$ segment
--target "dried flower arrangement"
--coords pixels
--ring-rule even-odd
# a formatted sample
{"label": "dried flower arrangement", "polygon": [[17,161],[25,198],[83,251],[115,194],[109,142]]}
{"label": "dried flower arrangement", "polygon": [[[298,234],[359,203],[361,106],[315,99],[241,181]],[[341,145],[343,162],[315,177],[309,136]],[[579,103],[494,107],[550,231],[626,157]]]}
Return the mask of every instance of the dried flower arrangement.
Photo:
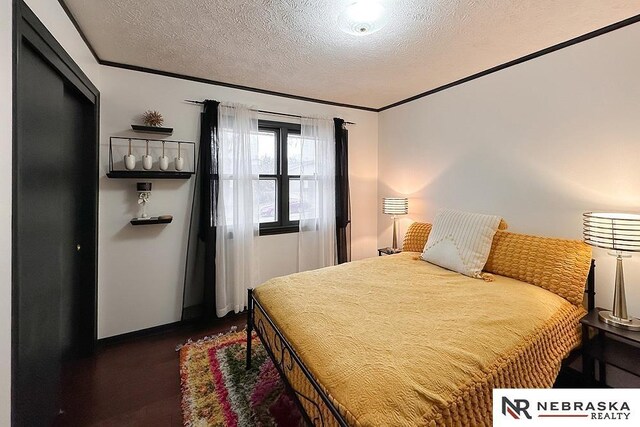
{"label": "dried flower arrangement", "polygon": [[145,125],[150,126],[157,127],[161,126],[164,122],[163,116],[160,112],[153,110],[147,110],[142,114],[142,119]]}

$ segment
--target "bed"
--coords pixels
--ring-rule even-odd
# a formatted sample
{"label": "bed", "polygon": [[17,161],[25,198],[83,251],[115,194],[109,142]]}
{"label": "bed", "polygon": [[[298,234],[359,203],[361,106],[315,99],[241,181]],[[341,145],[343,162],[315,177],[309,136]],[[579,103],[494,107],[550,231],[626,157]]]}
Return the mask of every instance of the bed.
{"label": "bed", "polygon": [[[373,258],[273,279],[249,292],[248,338],[255,331],[294,396],[308,424],[328,426],[491,425],[491,389],[499,387],[551,387],[562,362],[580,342],[579,320],[585,313],[582,302],[586,281],[589,300],[593,297],[593,276],[590,248],[579,242],[542,238],[498,231],[485,270],[490,272],[491,282],[470,278],[422,261],[412,249],[411,234],[421,234],[417,223],[406,235],[403,254]],[[250,339],[248,339],[247,365],[251,357]],[[423,232],[413,244],[420,247]]]}

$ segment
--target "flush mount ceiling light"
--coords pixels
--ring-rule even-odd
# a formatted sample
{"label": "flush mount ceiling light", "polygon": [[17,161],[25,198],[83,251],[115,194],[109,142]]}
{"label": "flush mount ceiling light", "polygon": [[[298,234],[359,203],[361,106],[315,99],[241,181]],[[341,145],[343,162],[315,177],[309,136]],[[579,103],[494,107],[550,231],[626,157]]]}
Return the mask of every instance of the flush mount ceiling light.
{"label": "flush mount ceiling light", "polygon": [[361,0],[349,5],[339,17],[339,23],[341,30],[349,34],[360,36],[371,34],[383,28],[386,23],[384,8],[381,4],[373,0]]}

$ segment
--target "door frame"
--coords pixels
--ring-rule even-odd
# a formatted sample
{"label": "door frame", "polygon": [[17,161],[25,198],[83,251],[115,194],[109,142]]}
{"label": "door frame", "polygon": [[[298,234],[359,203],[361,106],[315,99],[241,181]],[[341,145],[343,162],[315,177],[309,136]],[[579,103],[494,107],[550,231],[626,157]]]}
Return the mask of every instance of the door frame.
{"label": "door frame", "polygon": [[[96,87],[26,4],[21,0],[13,0],[13,40],[12,71],[13,77],[12,100],[13,145],[12,166],[12,194],[16,193],[19,168],[16,152],[22,134],[18,121],[20,102],[18,98],[18,72],[20,61],[20,48],[23,41],[27,43],[72,86],[93,105],[93,117],[95,121],[95,129],[94,146],[95,158],[91,159],[95,165],[95,171],[90,182],[91,191],[86,196],[94,208],[93,224],[95,232],[93,236],[94,255],[91,266],[93,273],[92,297],[93,301],[91,321],[93,333],[92,342],[88,344],[90,352],[94,350],[97,339],[97,300],[98,234],[98,194],[99,158],[100,93]],[[12,423],[15,422],[15,407],[14,398],[17,367],[18,323],[18,298],[19,292],[17,256],[16,244],[12,243],[12,327],[11,375],[12,379]],[[14,195],[12,199],[12,242],[17,242],[17,229],[18,219],[17,199]]]}

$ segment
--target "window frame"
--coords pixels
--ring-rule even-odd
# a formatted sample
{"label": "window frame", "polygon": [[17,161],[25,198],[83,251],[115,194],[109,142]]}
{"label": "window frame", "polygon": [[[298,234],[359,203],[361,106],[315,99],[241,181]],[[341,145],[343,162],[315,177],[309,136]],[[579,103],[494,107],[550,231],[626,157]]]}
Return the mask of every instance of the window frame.
{"label": "window frame", "polygon": [[290,201],[289,184],[291,179],[300,179],[300,175],[288,175],[288,134],[300,135],[301,131],[301,124],[264,120],[259,120],[258,127],[259,131],[263,131],[275,132],[276,136],[276,169],[275,174],[259,174],[259,180],[276,180],[276,203],[277,221],[259,224],[259,236],[291,233],[295,233],[299,231],[299,220],[293,221],[289,220],[289,205]]}

